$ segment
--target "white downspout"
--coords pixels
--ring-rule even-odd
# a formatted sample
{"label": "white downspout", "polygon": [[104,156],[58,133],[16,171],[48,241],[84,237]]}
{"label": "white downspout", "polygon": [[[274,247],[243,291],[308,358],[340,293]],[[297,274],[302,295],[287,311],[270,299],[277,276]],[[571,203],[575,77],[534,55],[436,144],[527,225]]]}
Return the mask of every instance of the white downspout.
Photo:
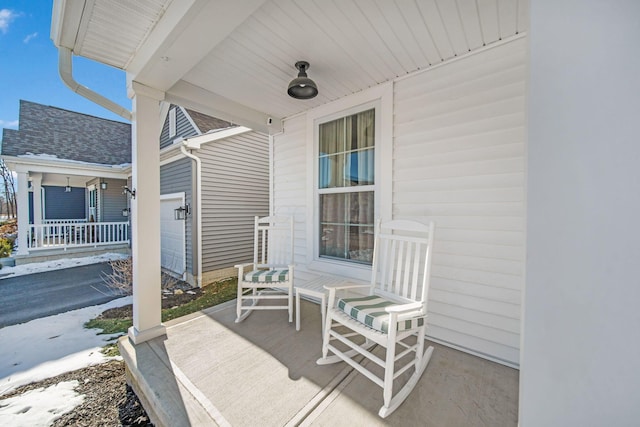
{"label": "white downspout", "polygon": [[273,135],[269,135],[268,143],[269,151],[269,211],[269,215],[273,216],[275,211],[274,206],[274,139]]}
{"label": "white downspout", "polygon": [[202,202],[201,193],[202,195],[201,187],[202,189],[201,180],[201,159],[194,155],[188,152],[185,145],[186,143],[184,140],[180,147],[181,153],[187,157],[195,161],[196,167],[196,224],[197,254],[198,252],[197,258],[198,262],[196,283],[198,287],[202,287],[202,216],[201,212]]}
{"label": "white downspout", "polygon": [[128,110],[90,89],[78,83],[74,78],[72,72],[72,52],[70,49],[60,45],[58,48],[59,55],[58,57],[59,61],[58,66],[60,76],[64,83],[74,92],[105,108],[122,117],[128,121],[132,121],[132,113]]}

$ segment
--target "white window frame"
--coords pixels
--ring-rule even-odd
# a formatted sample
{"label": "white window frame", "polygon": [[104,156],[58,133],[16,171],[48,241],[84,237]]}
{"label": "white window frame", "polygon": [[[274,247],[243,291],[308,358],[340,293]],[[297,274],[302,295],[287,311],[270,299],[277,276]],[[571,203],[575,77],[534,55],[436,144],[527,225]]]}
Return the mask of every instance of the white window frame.
{"label": "white window frame", "polygon": [[389,82],[319,107],[307,113],[307,228],[307,267],[311,270],[335,274],[366,281],[370,276],[371,266],[342,260],[320,257],[318,240],[319,236],[319,201],[318,176],[319,124],[375,108],[375,183],[372,187],[374,192],[374,217],[389,221],[392,216],[392,166],[393,138],[393,82]]}
{"label": "white window frame", "polygon": [[[94,218],[94,222],[99,222],[98,213],[98,191],[96,185],[89,185],[87,188],[87,222],[93,213],[95,213]],[[92,198],[91,193],[95,191],[95,206],[91,207]]]}
{"label": "white window frame", "polygon": [[177,131],[176,112],[176,108],[174,107],[169,110],[168,130],[169,134],[169,138],[176,136]]}

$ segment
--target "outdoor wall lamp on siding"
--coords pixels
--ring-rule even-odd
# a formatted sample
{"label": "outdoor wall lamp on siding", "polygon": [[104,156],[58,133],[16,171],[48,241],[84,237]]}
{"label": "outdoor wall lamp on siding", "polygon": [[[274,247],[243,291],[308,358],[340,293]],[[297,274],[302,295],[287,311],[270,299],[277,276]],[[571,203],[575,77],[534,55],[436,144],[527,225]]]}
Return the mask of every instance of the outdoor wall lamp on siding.
{"label": "outdoor wall lamp on siding", "polygon": [[130,208],[125,208],[123,209],[122,210],[122,216],[124,217],[128,217],[130,212]]}
{"label": "outdoor wall lamp on siding", "polygon": [[189,214],[190,208],[189,204],[184,205],[174,210],[174,219],[177,220],[185,220],[188,214]]}
{"label": "outdoor wall lamp on siding", "polygon": [[67,186],[65,188],[65,192],[71,192],[72,190],[72,188],[69,183],[69,177],[67,177]]}
{"label": "outdoor wall lamp on siding", "polygon": [[299,70],[298,77],[291,81],[288,87],[288,94],[292,97],[298,99],[310,99],[315,97],[318,93],[317,86],[314,81],[307,77],[306,71],[309,67],[309,63],[305,61],[297,61],[295,67]]}
{"label": "outdoor wall lamp on siding", "polygon": [[123,194],[127,194],[127,193],[132,197],[130,198],[135,199],[136,195],[136,190],[134,189],[132,190],[127,187],[128,186],[123,186]]}
{"label": "outdoor wall lamp on siding", "polygon": [[106,190],[108,186],[107,182],[105,181],[101,181],[100,183],[100,187],[102,190]]}

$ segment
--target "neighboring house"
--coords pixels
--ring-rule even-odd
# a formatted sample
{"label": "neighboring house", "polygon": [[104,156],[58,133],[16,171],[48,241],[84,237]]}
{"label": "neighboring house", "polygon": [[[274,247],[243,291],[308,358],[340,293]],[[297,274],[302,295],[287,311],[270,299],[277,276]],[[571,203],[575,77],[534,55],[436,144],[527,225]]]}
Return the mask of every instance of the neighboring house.
{"label": "neighboring house", "polygon": [[253,255],[253,217],[269,215],[269,148],[267,135],[175,105],[170,105],[160,134],[161,252],[161,264],[163,268],[176,274],[195,285],[210,282],[218,278],[231,276],[237,272],[233,265],[250,261]]}
{"label": "neighboring house", "polygon": [[62,251],[68,255],[70,249],[128,249],[129,235],[126,215],[127,197],[122,190],[130,173],[131,153],[131,125],[32,102],[21,100],[19,111],[19,130],[3,129],[1,155],[10,170],[17,174],[18,234],[26,237],[24,245],[18,245],[16,261],[20,262],[46,255],[51,256]]}
{"label": "neighboring house", "polygon": [[[508,0],[468,1],[342,1],[320,6],[320,2],[230,1],[180,3],[164,0],[141,12],[134,2],[125,2],[116,10],[96,0],[96,8],[55,0],[51,34],[65,65],[74,53],[127,71],[136,117],[136,159],[131,169],[140,194],[150,193],[132,219],[138,267],[144,273],[157,270],[159,242],[150,237],[158,230],[155,179],[156,138],[160,124],[160,101],[175,103],[270,134],[271,211],[295,215],[296,282],[325,273],[361,278],[368,275],[368,230],[374,218],[437,220],[428,334],[434,340],[520,369],[519,426],[634,424],[640,416],[636,390],[640,381],[640,342],[636,339],[640,296],[637,230],[640,180],[638,132],[640,65],[635,54],[640,36],[640,3],[631,1],[597,2]],[[134,320],[128,335],[135,345],[164,334],[159,301],[150,304],[147,296],[157,294],[158,283],[140,279],[133,288]],[[318,84],[319,96],[306,100],[288,98],[287,85],[296,74],[294,61],[310,61],[308,76]],[[347,144],[332,144],[328,134],[340,135],[340,128],[354,136]],[[124,9],[136,17],[120,27]]]}

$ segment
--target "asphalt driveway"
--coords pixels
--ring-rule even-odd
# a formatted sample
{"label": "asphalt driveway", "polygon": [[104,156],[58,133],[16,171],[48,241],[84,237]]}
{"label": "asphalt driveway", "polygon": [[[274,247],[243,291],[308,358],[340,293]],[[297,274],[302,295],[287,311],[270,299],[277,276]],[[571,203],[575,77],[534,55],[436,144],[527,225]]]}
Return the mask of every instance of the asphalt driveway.
{"label": "asphalt driveway", "polygon": [[31,320],[93,305],[103,304],[116,298],[103,282],[102,275],[111,273],[111,266],[106,262],[57,270],[0,279],[0,327],[23,323]]}

